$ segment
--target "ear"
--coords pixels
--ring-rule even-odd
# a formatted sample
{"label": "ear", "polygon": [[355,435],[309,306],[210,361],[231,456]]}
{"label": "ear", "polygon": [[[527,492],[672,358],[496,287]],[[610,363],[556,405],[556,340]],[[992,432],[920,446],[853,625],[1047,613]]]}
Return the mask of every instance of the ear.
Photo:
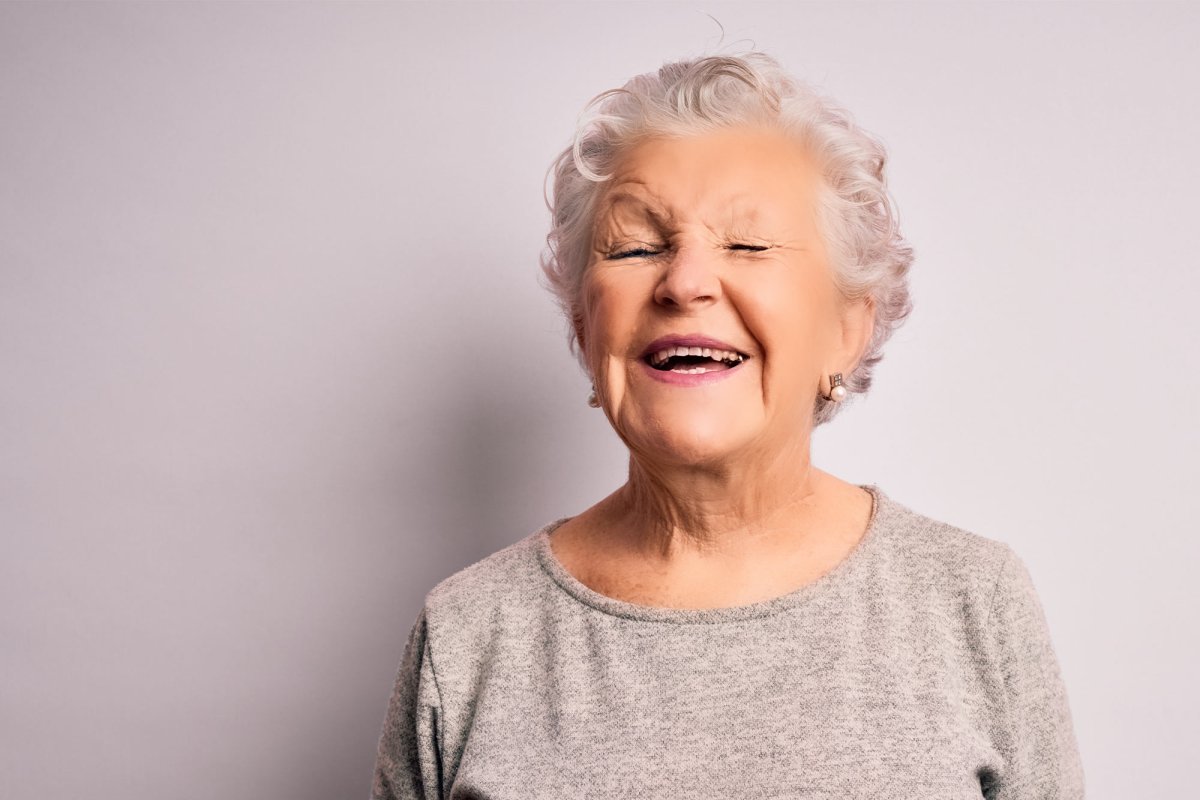
{"label": "ear", "polygon": [[869,345],[874,331],[876,307],[873,297],[868,296],[861,299],[845,303],[841,312],[841,341],[836,355],[838,369],[848,374],[857,366]]}

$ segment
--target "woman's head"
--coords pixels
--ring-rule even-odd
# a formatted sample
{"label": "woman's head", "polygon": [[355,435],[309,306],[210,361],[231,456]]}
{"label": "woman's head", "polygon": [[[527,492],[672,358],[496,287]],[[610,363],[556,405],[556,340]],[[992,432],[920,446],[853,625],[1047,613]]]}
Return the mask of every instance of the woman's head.
{"label": "woman's head", "polygon": [[[912,253],[900,234],[884,182],[884,148],[842,111],[784,72],[769,55],[754,53],[672,63],[593,99],[571,145],[554,163],[553,225],[542,267],[570,323],[570,340],[618,432],[632,446],[662,446],[692,460],[820,424],[832,418],[838,405],[826,399],[829,373],[841,372],[850,395],[866,391],[885,340],[911,310],[906,281]],[[745,358],[721,364],[653,363],[675,336],[699,335],[722,342]],[[678,374],[688,367],[729,373]]]}

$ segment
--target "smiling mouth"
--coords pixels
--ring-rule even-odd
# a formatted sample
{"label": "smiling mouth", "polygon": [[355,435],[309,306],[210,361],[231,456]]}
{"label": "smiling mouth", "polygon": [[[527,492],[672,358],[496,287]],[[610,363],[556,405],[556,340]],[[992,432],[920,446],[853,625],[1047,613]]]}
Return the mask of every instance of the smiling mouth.
{"label": "smiling mouth", "polygon": [[734,369],[745,361],[748,356],[735,351],[709,348],[676,346],[665,349],[645,356],[644,361],[656,370],[687,374],[693,374]]}

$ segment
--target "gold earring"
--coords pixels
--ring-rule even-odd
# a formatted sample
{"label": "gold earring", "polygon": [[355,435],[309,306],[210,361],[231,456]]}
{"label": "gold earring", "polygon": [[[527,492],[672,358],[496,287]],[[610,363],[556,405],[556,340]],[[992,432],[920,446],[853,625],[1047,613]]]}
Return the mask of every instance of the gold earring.
{"label": "gold earring", "polygon": [[847,390],[843,384],[842,373],[834,373],[829,375],[831,389],[829,394],[826,399],[836,402],[841,402],[846,398]]}
{"label": "gold earring", "polygon": [[594,384],[587,400],[588,405],[593,408],[600,408],[600,403],[596,394]]}

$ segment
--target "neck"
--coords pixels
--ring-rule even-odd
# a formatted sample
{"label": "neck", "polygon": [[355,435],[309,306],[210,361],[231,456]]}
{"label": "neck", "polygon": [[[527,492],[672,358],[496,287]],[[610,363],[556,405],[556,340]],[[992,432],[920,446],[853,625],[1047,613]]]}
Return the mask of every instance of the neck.
{"label": "neck", "polygon": [[811,465],[808,438],[787,449],[714,465],[665,465],[631,453],[627,483],[610,496],[609,519],[631,539],[629,546],[646,555],[667,559],[683,554],[736,554],[752,544],[785,534],[791,536],[805,528],[804,519],[812,519],[816,494],[827,475]]}

